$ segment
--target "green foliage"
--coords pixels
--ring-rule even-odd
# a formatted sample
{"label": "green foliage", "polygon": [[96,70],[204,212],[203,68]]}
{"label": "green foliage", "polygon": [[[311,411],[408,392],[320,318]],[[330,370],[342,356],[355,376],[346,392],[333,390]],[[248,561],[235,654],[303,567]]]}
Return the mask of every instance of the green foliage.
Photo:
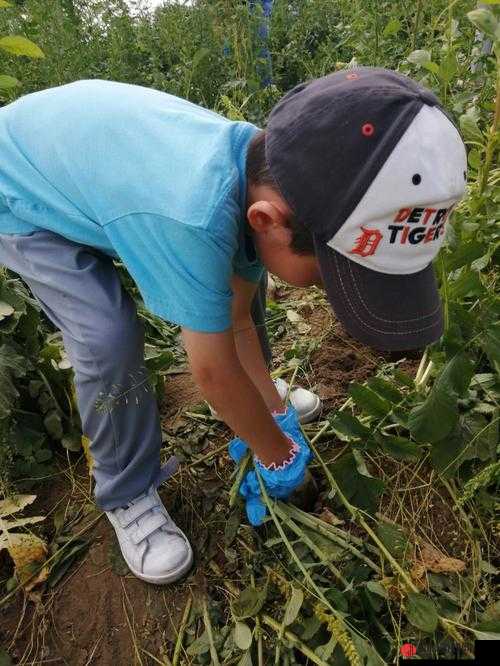
{"label": "green foliage", "polygon": [[[396,617],[398,636],[418,636],[420,657],[442,647],[444,639],[439,617],[445,616],[478,632],[498,633],[498,617],[485,610],[470,578],[428,574],[429,589],[416,593],[404,578],[412,561],[414,544],[404,529],[378,519],[381,499],[390,499],[392,488],[377,477],[377,461],[392,458],[417,479],[422,465],[431,463],[435,479],[452,480],[462,504],[475,501],[475,510],[493,512],[499,486],[500,303],[498,297],[500,178],[496,157],[498,153],[497,101],[498,5],[480,9],[470,0],[404,3],[342,0],[275,0],[270,33],[274,85],[262,89],[257,73],[259,13],[249,14],[247,3],[234,0],[199,0],[191,5],[167,3],[153,14],[140,10],[133,13],[125,0],[29,0],[0,4],[0,43],[7,73],[0,76],[0,93],[7,102],[22,94],[82,78],[114,79],[152,87],[185,97],[234,119],[244,119],[263,125],[270,109],[283,93],[304,80],[358,64],[390,67],[415,77],[438,94],[462,131],[468,147],[468,192],[454,213],[436,268],[444,304],[445,335],[427,351],[415,380],[395,363],[381,368],[368,382],[351,384],[350,399],[343,409],[329,415],[327,426],[344,444],[318,473],[337,484],[326,492],[340,518],[331,523],[288,506],[280,509],[283,535],[269,525],[265,546],[246,547],[252,554],[240,569],[245,587],[230,605],[234,624],[215,631],[215,646],[229,663],[254,663],[262,622],[270,607],[282,615],[275,634],[284,659],[293,664],[298,648],[282,634],[285,627],[319,659],[346,664],[337,639],[315,613],[319,598],[344,621],[356,651],[367,666],[397,661],[399,644],[393,637]],[[4,486],[10,478],[42,476],[49,471],[54,451],[80,449],[80,433],[71,374],[61,341],[20,282],[7,273],[0,273],[0,475]],[[143,307],[131,279],[123,273],[126,286],[135,295],[147,333],[146,364],[158,391],[162,390],[163,372],[180,353],[176,328],[151,316]],[[198,663],[210,663],[210,639],[206,629],[198,637],[191,631],[187,653]],[[54,586],[86,543],[58,553],[49,584]],[[283,335],[288,313],[280,304],[270,304],[269,328],[274,340]],[[232,513],[226,525],[226,558],[240,540],[240,509]],[[299,363],[308,357],[316,341],[300,339],[284,352],[285,360]],[[269,581],[269,562],[295,582],[282,579],[279,587]],[[496,51],[485,51],[478,30],[492,38]],[[359,526],[369,517],[374,525],[371,542]],[[273,558],[260,567],[266,550],[273,549]],[[285,533],[290,535],[289,549],[282,546]],[[265,659],[272,660],[265,638]],[[224,625],[222,611],[216,620]]]}

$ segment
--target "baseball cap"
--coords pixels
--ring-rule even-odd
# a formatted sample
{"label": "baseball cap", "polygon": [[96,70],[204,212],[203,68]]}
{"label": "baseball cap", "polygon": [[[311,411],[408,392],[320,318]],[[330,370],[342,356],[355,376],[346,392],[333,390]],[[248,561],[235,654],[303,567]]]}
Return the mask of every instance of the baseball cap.
{"label": "baseball cap", "polygon": [[283,97],[270,113],[266,134],[266,157],[272,175],[299,223],[305,225],[313,235],[316,253],[328,299],[337,317],[352,336],[364,343],[381,350],[406,350],[427,346],[443,334],[443,314],[432,263],[442,245],[447,222],[454,207],[463,195],[466,183],[466,151],[458,130],[433,93],[403,74],[380,68],[360,67],[338,72],[298,85]]}

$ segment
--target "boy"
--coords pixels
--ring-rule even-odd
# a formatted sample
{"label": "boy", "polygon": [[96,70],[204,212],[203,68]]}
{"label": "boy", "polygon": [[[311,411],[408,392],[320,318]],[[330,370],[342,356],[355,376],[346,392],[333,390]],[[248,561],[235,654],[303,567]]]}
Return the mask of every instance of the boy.
{"label": "boy", "polygon": [[[405,349],[424,346],[442,335],[442,315],[431,263],[442,242],[447,216],[464,191],[465,151],[460,136],[431,93],[402,75],[382,69],[361,68],[333,74],[296,87],[272,111],[265,134],[249,123],[227,121],[216,114],[179,99],[149,89],[103,81],[80,82],[26,96],[0,111],[0,262],[22,275],[50,318],[61,330],[73,366],[84,433],[91,438],[97,501],[106,512],[117,533],[124,557],[135,575],[150,582],[170,583],[190,568],[193,555],[187,539],[168,514],[155,489],[170,471],[159,469],[160,434],[156,404],[138,378],[144,375],[142,334],[131,299],[121,289],[111,257],[122,259],[152,312],[180,325],[192,372],[205,397],[240,438],[231,442],[230,453],[238,461],[249,444],[263,483],[273,497],[287,497],[303,479],[310,454],[299,428],[296,411],[286,407],[269,375],[249,313],[263,267],[294,285],[323,284],[336,314],[351,335],[380,349]],[[258,525],[265,512],[254,470],[241,483],[250,521]],[[100,394],[117,396],[110,412],[95,410]]]}

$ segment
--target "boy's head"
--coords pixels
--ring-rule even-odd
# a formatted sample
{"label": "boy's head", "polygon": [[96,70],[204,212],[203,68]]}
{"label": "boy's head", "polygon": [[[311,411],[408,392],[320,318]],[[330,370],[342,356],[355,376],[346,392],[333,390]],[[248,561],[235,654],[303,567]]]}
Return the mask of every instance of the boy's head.
{"label": "boy's head", "polygon": [[249,190],[248,216],[262,260],[269,269],[294,284],[294,268],[306,274],[302,284],[318,282],[313,273],[319,271],[331,305],[348,332],[361,341],[379,349],[402,350],[425,346],[438,338],[443,331],[442,311],[431,262],[441,246],[450,212],[464,193],[466,176],[466,153],[460,135],[433,93],[403,75],[388,70],[364,67],[340,72],[297,86],[276,105],[270,116],[266,132],[255,137],[247,159]]}

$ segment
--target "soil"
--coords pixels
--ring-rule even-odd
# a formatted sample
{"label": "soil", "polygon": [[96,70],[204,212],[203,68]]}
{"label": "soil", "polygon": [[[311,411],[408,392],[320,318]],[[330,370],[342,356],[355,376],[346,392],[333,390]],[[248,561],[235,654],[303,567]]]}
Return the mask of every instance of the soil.
{"label": "soil", "polygon": [[[188,578],[178,585],[161,588],[145,584],[126,573],[112,528],[103,516],[84,536],[91,543],[86,555],[75,563],[57,587],[48,590],[36,589],[25,597],[18,594],[0,608],[0,642],[16,663],[116,666],[159,663],[148,657],[147,652],[160,659],[167,649],[170,655],[189,590],[202,589],[210,572],[205,565],[212,559],[227,572],[232,570],[220,549],[227,520],[227,506],[217,514],[217,504],[229,475],[226,454],[220,454],[201,466],[181,470],[161,494],[179,525],[190,535],[195,551],[196,567]],[[351,340],[324,307],[303,307],[298,310],[310,326],[309,339],[322,338],[321,345],[312,355],[310,371],[299,381],[304,385],[308,384],[318,392],[328,410],[345,401],[349,382],[364,380],[380,363],[397,360],[389,355],[380,355]],[[205,456],[215,447],[219,447],[230,434],[223,426],[206,427],[201,416],[199,424],[186,420],[181,413],[200,404],[202,398],[188,372],[168,375],[162,409],[167,444],[171,433],[182,439],[195,457]],[[67,474],[67,460],[61,457],[61,473],[51,484],[43,484],[32,491],[39,496],[32,510],[48,516],[47,537],[51,537],[53,510],[65,504],[69,507],[89,507],[87,470],[82,460],[73,468],[71,480]],[[275,357],[278,365],[291,340],[283,339],[275,344]],[[417,353],[402,362],[401,367],[411,373],[415,370]],[[91,508],[90,513],[74,526],[74,531],[81,530],[86,521],[99,516]],[[0,576],[5,580],[12,573],[4,555]],[[291,296],[289,290],[280,297]],[[300,301],[300,291],[294,296]]]}

